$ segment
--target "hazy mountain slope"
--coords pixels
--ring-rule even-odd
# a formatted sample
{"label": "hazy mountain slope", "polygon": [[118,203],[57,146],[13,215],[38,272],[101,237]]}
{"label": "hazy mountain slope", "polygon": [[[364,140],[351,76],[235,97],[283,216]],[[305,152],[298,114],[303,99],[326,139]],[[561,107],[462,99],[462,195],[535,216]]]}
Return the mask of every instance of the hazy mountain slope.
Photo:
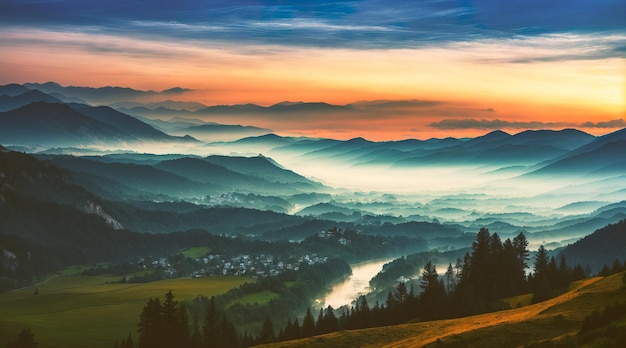
{"label": "hazy mountain slope", "polygon": [[0,87],[0,96],[16,96],[27,92],[31,90],[30,89],[18,84],[12,83],[13,84],[9,84],[1,86]]}
{"label": "hazy mountain slope", "polygon": [[222,141],[226,139],[238,139],[247,137],[264,135],[272,132],[272,130],[251,126],[234,125],[214,124],[204,124],[202,125],[196,125],[187,127],[176,131],[177,134],[187,134],[203,140],[211,142],[218,141]]}
{"label": "hazy mountain slope", "polygon": [[574,264],[589,265],[593,272],[598,272],[605,263],[610,266],[617,257],[622,263],[626,261],[626,219],[621,221],[599,229],[580,240],[564,248],[560,251],[560,255],[565,256],[569,264]]}
{"label": "hazy mountain slope", "polygon": [[39,158],[48,159],[57,166],[73,171],[78,175],[83,172],[117,182],[140,191],[145,191],[154,194],[160,194],[178,197],[201,197],[217,188],[207,184],[202,184],[157,168],[147,165],[141,165],[125,163],[105,163],[77,157],[65,156],[38,155]]}
{"label": "hazy mountain slope", "polygon": [[0,148],[0,193],[10,191],[19,192],[20,195],[43,201],[47,201],[74,206],[82,206],[89,200],[95,200],[94,196],[80,187],[74,185],[68,172],[55,166],[49,162],[39,160],[29,155],[18,152],[8,151]]}
{"label": "hazy mountain slope", "polygon": [[[90,225],[100,226],[108,224],[114,228],[122,227],[109,214],[102,209],[98,197],[75,184],[67,172],[54,166],[48,162],[38,160],[31,156],[16,152],[0,151],[0,228],[0,234],[15,235],[53,242],[56,238],[55,234],[63,234],[65,230],[75,232]],[[68,228],[66,225],[76,223],[75,228]],[[82,225],[76,221],[83,221]]]}
{"label": "hazy mountain slope", "polygon": [[251,115],[256,114],[279,113],[312,113],[316,112],[320,113],[333,112],[341,112],[352,111],[351,107],[330,104],[322,102],[282,102],[266,107],[261,106],[254,104],[226,105],[220,105],[212,106],[195,111],[196,114],[244,114]]}
{"label": "hazy mountain slope", "polygon": [[565,154],[571,150],[589,143],[595,139],[592,135],[575,130],[567,129],[559,131],[544,130],[534,131],[525,131],[511,136],[504,132],[496,131],[464,142],[460,142],[454,146],[426,151],[414,150],[412,154],[405,159],[397,162],[396,165],[401,167],[439,164],[476,165],[490,164],[502,166],[507,165],[533,165]]}
{"label": "hazy mountain slope", "polygon": [[305,216],[309,215],[314,216],[320,216],[331,213],[336,213],[343,214],[349,216],[355,214],[362,214],[359,211],[343,207],[340,207],[331,203],[319,203],[312,206],[307,207],[295,213],[297,215]]}
{"label": "hazy mountain slope", "polygon": [[264,345],[259,347],[286,348],[294,347],[309,348],[336,347],[411,347],[436,346],[453,347],[472,345],[483,347],[515,347],[534,342],[576,333],[585,317],[595,310],[600,310],[605,306],[619,300],[623,301],[626,296],[620,289],[622,281],[622,273],[604,278],[592,278],[574,283],[569,291],[558,297],[539,303],[524,307],[468,317],[464,318],[412,323],[376,328],[344,331],[292,341]]}
{"label": "hazy mountain slope", "polygon": [[0,111],[7,111],[19,108],[26,105],[36,102],[57,103],[62,103],[62,101],[50,95],[44,93],[37,90],[28,90],[28,91],[18,95],[12,96],[4,95],[0,95]]}
{"label": "hazy mountain slope", "polygon": [[0,139],[5,144],[34,145],[38,144],[53,145],[96,145],[105,143],[134,140],[134,137],[108,124],[103,123],[83,115],[72,109],[66,104],[37,102],[6,112],[0,113]]}
{"label": "hazy mountain slope", "polygon": [[281,167],[271,159],[263,156],[249,157],[227,156],[211,156],[204,158],[205,161],[220,165],[234,171],[251,176],[262,178],[268,182],[272,182],[290,184],[303,184],[307,186],[321,188],[321,185],[306,178],[290,170]]}
{"label": "hazy mountain slope", "polygon": [[74,97],[79,98],[93,104],[108,104],[123,101],[139,100],[142,98],[160,95],[167,96],[185,93],[188,89],[178,88],[173,88],[159,92],[155,91],[145,91],[124,87],[114,87],[110,86],[95,88],[91,87],[69,86],[63,86],[54,82],[41,83],[27,83],[22,86],[31,89],[37,89],[45,93],[59,93],[69,97]]}
{"label": "hazy mountain slope", "polygon": [[301,224],[305,218],[269,211],[231,207],[214,207],[198,206],[194,208],[186,207],[181,211],[171,205],[181,205],[177,203],[160,203],[149,206],[141,203],[130,203],[108,202],[105,206],[124,226],[134,231],[154,233],[167,233],[181,231],[202,229],[214,234],[228,234],[234,236],[240,234],[248,235],[253,234],[259,235],[265,232]]}
{"label": "hazy mountain slope", "polygon": [[547,141],[550,146],[566,150],[574,150],[592,142],[597,139],[594,136],[576,129],[564,129],[559,131],[551,130],[529,130],[516,134],[509,139],[507,143],[515,145],[521,145],[540,144]]}
{"label": "hazy mountain slope", "polygon": [[526,176],[559,175],[565,174],[567,175],[584,176],[589,174],[598,175],[606,175],[619,174],[623,173],[626,168],[626,158],[624,155],[624,149],[626,149],[626,128],[603,136],[591,142],[572,151],[563,156],[528,174]]}
{"label": "hazy mountain slope", "polygon": [[160,162],[155,167],[198,182],[219,185],[225,187],[232,187],[237,189],[264,186],[269,184],[268,182],[259,178],[246,175],[228,169],[220,165],[215,164],[202,159],[185,157],[177,159]]}
{"label": "hazy mountain slope", "polygon": [[[106,106],[93,107],[81,104],[71,104],[71,108],[82,114],[91,118],[118,128],[119,129],[139,139],[145,140],[162,141],[179,141],[181,138],[168,135],[161,131],[155,129],[151,126],[131,116],[122,113]],[[184,140],[190,141],[194,139],[188,138]]]}

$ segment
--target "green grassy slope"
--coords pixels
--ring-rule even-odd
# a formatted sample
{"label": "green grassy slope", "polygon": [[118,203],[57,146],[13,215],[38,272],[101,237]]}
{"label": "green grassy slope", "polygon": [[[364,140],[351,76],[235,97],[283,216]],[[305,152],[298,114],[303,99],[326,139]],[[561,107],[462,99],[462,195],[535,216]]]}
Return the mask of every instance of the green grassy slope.
{"label": "green grassy slope", "polygon": [[[0,294],[0,346],[4,346],[9,340],[13,339],[22,328],[30,328],[34,333],[40,348],[51,347],[112,347],[115,341],[127,336],[130,331],[136,340],[136,330],[142,308],[150,297],[162,297],[168,290],[172,291],[178,301],[191,300],[199,295],[209,296],[221,294],[251,279],[242,277],[220,277],[191,279],[185,278],[138,284],[107,284],[107,282],[119,281],[119,277],[59,276],[50,279],[38,285]],[[34,295],[35,289],[39,290],[38,295]]]}

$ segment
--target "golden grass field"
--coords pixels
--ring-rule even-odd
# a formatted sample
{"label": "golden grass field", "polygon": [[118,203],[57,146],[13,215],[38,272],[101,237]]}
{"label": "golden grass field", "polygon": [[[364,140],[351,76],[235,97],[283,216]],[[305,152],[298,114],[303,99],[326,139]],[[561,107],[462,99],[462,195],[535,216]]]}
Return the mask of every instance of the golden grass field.
{"label": "golden grass field", "polygon": [[[34,286],[0,294],[0,347],[4,346],[24,328],[28,328],[33,331],[40,348],[53,347],[113,347],[114,342],[127,336],[129,332],[137,339],[136,329],[141,311],[150,297],[158,297],[162,300],[167,291],[172,290],[176,300],[180,301],[191,300],[199,295],[210,296],[223,293],[253,279],[242,277],[218,277],[191,279],[183,278],[138,284],[106,283],[118,281],[121,277],[93,276],[78,276],[60,275]],[[37,287],[39,295],[33,295]]]}
{"label": "golden grass field", "polygon": [[[314,348],[337,347],[382,347],[393,348],[426,346],[437,341],[459,347],[518,347],[531,342],[561,337],[577,332],[583,319],[594,310],[601,310],[607,305],[619,301],[626,302],[626,289],[622,288],[622,273],[604,278],[598,277],[572,283],[568,292],[547,301],[518,308],[463,318],[411,323],[393,326],[358,330],[343,331],[304,339],[262,346],[268,348],[286,348],[301,347]],[[527,298],[512,299],[516,303],[526,302]]]}

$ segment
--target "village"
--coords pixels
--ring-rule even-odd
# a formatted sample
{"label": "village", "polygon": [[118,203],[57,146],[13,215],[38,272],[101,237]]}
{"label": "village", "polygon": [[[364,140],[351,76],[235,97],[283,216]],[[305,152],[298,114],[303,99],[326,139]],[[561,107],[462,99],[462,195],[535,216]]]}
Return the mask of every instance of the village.
{"label": "village", "polygon": [[256,277],[275,276],[285,271],[289,270],[298,271],[302,263],[312,265],[326,262],[329,258],[319,256],[316,254],[308,254],[301,256],[280,257],[261,253],[256,255],[238,255],[230,257],[218,254],[208,254],[203,257],[192,259],[186,257],[174,256],[168,258],[162,257],[151,261],[147,261],[143,258],[139,260],[139,266],[145,270],[153,269],[162,271],[164,277],[169,278],[190,276],[196,278],[227,275]]}

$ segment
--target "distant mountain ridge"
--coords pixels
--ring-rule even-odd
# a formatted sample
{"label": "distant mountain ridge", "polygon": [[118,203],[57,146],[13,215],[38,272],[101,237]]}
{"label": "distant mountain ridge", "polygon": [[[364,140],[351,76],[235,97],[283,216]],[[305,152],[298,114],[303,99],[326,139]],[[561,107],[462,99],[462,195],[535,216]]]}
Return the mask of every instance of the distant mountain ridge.
{"label": "distant mountain ridge", "polygon": [[18,87],[10,86],[0,89],[0,93],[8,89],[13,95],[5,94],[0,96],[0,141],[8,145],[55,147],[59,146],[63,147],[113,144],[123,142],[140,142],[144,141],[169,142],[183,142],[192,143],[198,141],[189,136],[181,137],[171,136],[131,116],[119,112],[106,106],[94,107],[88,105],[75,103],[65,103],[50,95],[34,89],[18,94],[22,90]]}
{"label": "distant mountain ridge", "polygon": [[136,100],[147,97],[162,95],[164,96],[182,94],[191,90],[178,87],[165,90],[159,92],[150,90],[148,91],[138,90],[126,87],[115,87],[111,86],[95,88],[91,87],[63,86],[54,82],[47,82],[45,83],[26,83],[22,86],[29,89],[36,89],[48,94],[53,93],[59,93],[69,97],[79,98],[93,104],[108,104],[125,100]]}
{"label": "distant mountain ridge", "polygon": [[224,105],[215,105],[202,108],[191,111],[187,109],[176,109],[160,104],[146,104],[139,106],[122,105],[117,109],[123,112],[144,117],[170,115],[187,116],[218,115],[260,115],[282,113],[293,113],[297,114],[339,112],[356,112],[350,105],[335,105],[323,102],[281,102],[268,106],[263,106],[250,103],[246,104]]}

